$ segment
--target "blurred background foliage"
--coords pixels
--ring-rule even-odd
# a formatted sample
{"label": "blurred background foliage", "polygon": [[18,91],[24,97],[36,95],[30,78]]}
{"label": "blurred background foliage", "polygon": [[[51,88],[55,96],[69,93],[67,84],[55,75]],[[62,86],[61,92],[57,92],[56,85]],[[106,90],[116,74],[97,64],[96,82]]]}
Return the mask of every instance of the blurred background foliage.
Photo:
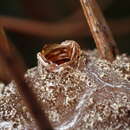
{"label": "blurred background foliage", "polygon": [[[3,0],[1,1],[0,2],[0,16],[9,16],[14,17],[19,19],[20,18],[49,23],[53,23],[63,21],[68,17],[72,16],[71,19],[69,19],[71,23],[75,22],[75,21],[80,23],[81,22],[85,21],[83,15],[80,11],[81,7],[79,1],[80,0]],[[59,34],[64,32],[61,32],[57,33],[57,37],[56,38],[52,37],[40,36],[30,35],[22,32],[18,32],[14,30],[6,29],[6,32],[9,39],[14,43],[16,47],[23,57],[26,62],[28,67],[36,66],[37,62],[36,57],[37,52],[41,50],[44,44],[49,43],[59,43],[64,40],[73,39],[79,42],[83,49],[91,49],[95,48],[95,45],[93,40],[91,36],[89,37],[87,34],[80,37],[80,31],[82,32],[82,28],[78,33],[78,31],[74,32],[75,33],[75,37],[73,37],[69,36],[69,34],[64,37],[58,37]],[[106,18],[106,19],[119,20],[127,18],[130,18],[130,0],[98,0],[99,3],[102,8],[103,11]],[[121,53],[124,52],[128,54],[130,54],[130,29],[129,32],[118,36],[118,35],[114,36],[116,40]],[[73,16],[76,12],[78,12],[78,9],[80,13],[77,13],[79,15]],[[113,26],[112,31],[115,30]],[[67,30],[67,27],[63,29]],[[86,27],[86,32],[88,31]],[[57,23],[56,26],[58,28]],[[127,25],[130,26],[130,24]],[[120,31],[120,29],[117,30]]]}

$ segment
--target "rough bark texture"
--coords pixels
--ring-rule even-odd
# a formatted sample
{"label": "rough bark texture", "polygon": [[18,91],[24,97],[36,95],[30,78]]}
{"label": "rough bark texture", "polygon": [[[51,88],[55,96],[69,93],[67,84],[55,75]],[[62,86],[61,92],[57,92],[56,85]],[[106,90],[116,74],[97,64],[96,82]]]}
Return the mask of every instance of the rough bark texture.
{"label": "rough bark texture", "polygon": [[115,57],[115,56],[117,53],[117,49],[116,44],[113,37],[112,36],[111,31],[108,26],[101,11],[101,10],[98,5],[96,1],[97,0],[79,0],[81,1],[81,5],[82,5],[85,16],[89,26],[94,39],[98,50],[102,58],[104,58],[110,61],[113,61]]}

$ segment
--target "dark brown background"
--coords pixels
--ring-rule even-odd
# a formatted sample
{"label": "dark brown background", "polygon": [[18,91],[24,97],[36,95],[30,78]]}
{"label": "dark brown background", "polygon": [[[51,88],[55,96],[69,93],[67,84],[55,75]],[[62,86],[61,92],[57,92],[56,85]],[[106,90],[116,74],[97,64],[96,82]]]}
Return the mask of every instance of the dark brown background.
{"label": "dark brown background", "polygon": [[[59,21],[68,16],[69,16],[74,13],[77,9],[81,7],[78,0],[3,0],[1,1],[0,2],[0,15],[17,17],[18,18],[24,18],[33,20],[50,22]],[[42,46],[46,43],[60,42],[66,39],[48,39],[45,37],[39,38],[34,36],[28,35],[26,35],[22,33],[17,33],[12,31],[6,30],[7,34],[10,39],[15,45],[22,55],[28,66],[29,67],[35,66],[36,64],[36,53],[41,50]],[[113,0],[112,4],[105,10],[104,9],[104,14],[107,19],[109,18],[114,19],[122,19],[128,17],[130,17],[130,0],[124,0],[126,1],[120,0]],[[115,37],[117,43],[120,50],[120,52],[124,52],[130,55],[130,33],[126,34],[119,37]],[[91,48],[91,49],[95,47],[95,45],[91,37],[86,36],[81,38],[76,39],[81,45],[83,49],[87,48],[87,49]]]}

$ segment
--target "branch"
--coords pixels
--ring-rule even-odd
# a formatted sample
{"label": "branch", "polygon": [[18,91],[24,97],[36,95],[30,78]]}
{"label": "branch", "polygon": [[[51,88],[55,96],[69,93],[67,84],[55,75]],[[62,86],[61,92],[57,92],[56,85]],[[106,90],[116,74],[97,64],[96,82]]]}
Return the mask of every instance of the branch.
{"label": "branch", "polygon": [[[63,21],[57,23],[53,23],[35,22],[30,20],[26,20],[9,17],[4,16],[0,16],[0,25],[6,29],[11,30],[13,31],[27,34],[39,37],[44,37],[48,39],[77,39],[88,36],[90,35],[89,28],[85,21],[81,16],[77,16],[77,19],[79,20],[76,20],[76,18],[73,20],[73,17]],[[130,28],[129,24],[130,22],[130,18],[125,18],[127,19],[119,20],[108,20],[108,22],[112,31],[115,34],[113,35],[119,36],[124,35],[130,32]],[[75,24],[74,20],[75,21],[77,21]]]}
{"label": "branch", "polygon": [[[39,104],[37,99],[33,92],[31,90],[28,84],[26,83],[24,78],[25,68],[20,57],[16,54],[14,49],[8,47],[11,45],[9,45],[4,33],[1,27],[0,29],[0,58],[2,62],[5,66],[5,67],[14,79],[17,84],[17,88],[19,92],[22,96],[31,113],[34,118],[36,122],[39,127],[40,130],[52,130],[52,128],[42,109],[41,105]],[[8,46],[7,48],[3,48],[4,46]]]}
{"label": "branch", "polygon": [[68,23],[62,22],[53,23],[37,22],[29,20],[18,19],[9,17],[0,16],[0,25],[6,29],[12,30],[18,32],[22,32],[22,33],[34,35],[40,37],[38,36],[42,37],[51,38],[53,39],[61,37],[60,38],[68,37],[68,39],[71,37],[75,37],[79,31],[81,27],[80,28],[79,23],[75,22],[77,23],[66,22]]}
{"label": "branch", "polygon": [[80,0],[81,2],[82,7],[87,21],[89,26],[94,39],[98,50],[102,58],[104,58],[110,61],[113,61],[117,52],[117,49],[116,44],[113,38],[110,30],[108,26],[107,25],[107,24],[99,7],[95,0]]}

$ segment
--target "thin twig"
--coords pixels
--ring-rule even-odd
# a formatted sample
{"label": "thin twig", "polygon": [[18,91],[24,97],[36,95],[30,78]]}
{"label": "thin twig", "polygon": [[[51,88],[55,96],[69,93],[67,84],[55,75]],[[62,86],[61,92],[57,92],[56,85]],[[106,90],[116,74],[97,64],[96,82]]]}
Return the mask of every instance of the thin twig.
{"label": "thin twig", "polygon": [[76,35],[75,31],[76,32],[80,32],[79,31],[81,27],[77,25],[77,22],[72,23],[70,22],[62,22],[64,21],[60,22],[52,23],[40,22],[28,20],[21,19],[9,17],[0,16],[0,25],[6,29],[13,30],[13,31],[22,32],[26,34],[30,34],[32,35],[44,37],[50,39],[50,38],[55,39],[60,37],[61,38],[65,38],[65,36],[68,40],[70,37],[70,39],[74,36],[71,36],[73,33],[75,37]]}
{"label": "thin twig", "polygon": [[102,58],[104,58],[110,61],[113,61],[115,57],[115,56],[117,53],[117,49],[116,44],[113,38],[110,30],[109,27],[108,27],[106,22],[98,5],[95,0],[80,0],[81,2],[82,7],[86,18],[90,28],[92,34],[96,44],[98,50]]}
{"label": "thin twig", "polygon": [[0,57],[2,62],[5,66],[6,68],[13,77],[17,84],[17,87],[25,102],[29,109],[37,124],[40,130],[52,130],[52,128],[48,120],[45,115],[44,111],[42,109],[41,105],[39,104],[37,99],[33,92],[31,91],[29,86],[25,81],[24,77],[24,73],[25,71],[24,66],[20,57],[16,54],[14,49],[9,49],[11,48],[6,49],[5,47],[3,50],[3,44],[7,45],[7,46],[9,45],[7,40],[2,29],[0,29]]}
{"label": "thin twig", "polygon": [[[0,81],[4,82],[6,84],[10,82],[11,81],[11,77],[8,72],[5,68],[3,64],[2,63],[1,58],[0,60]],[[5,35],[3,30],[1,28],[0,30],[0,35],[1,33],[0,38],[0,46],[3,51],[5,51],[3,50],[9,51],[9,45],[7,44]]]}
{"label": "thin twig", "polygon": [[[39,22],[28,20],[21,19],[9,17],[4,16],[0,16],[0,25],[6,29],[13,31],[22,33],[32,35],[39,37],[45,38],[50,40],[59,39],[77,39],[75,38],[79,39],[83,37],[89,36],[90,34],[88,27],[85,21],[81,16],[80,12],[76,12],[78,13],[73,16],[69,17],[60,22],[54,23],[49,23]],[[108,20],[108,22],[112,31],[115,34],[113,35],[119,36],[124,35],[130,32],[130,25],[129,27],[130,19],[128,18],[121,20]],[[75,22],[76,20],[76,24]]]}

